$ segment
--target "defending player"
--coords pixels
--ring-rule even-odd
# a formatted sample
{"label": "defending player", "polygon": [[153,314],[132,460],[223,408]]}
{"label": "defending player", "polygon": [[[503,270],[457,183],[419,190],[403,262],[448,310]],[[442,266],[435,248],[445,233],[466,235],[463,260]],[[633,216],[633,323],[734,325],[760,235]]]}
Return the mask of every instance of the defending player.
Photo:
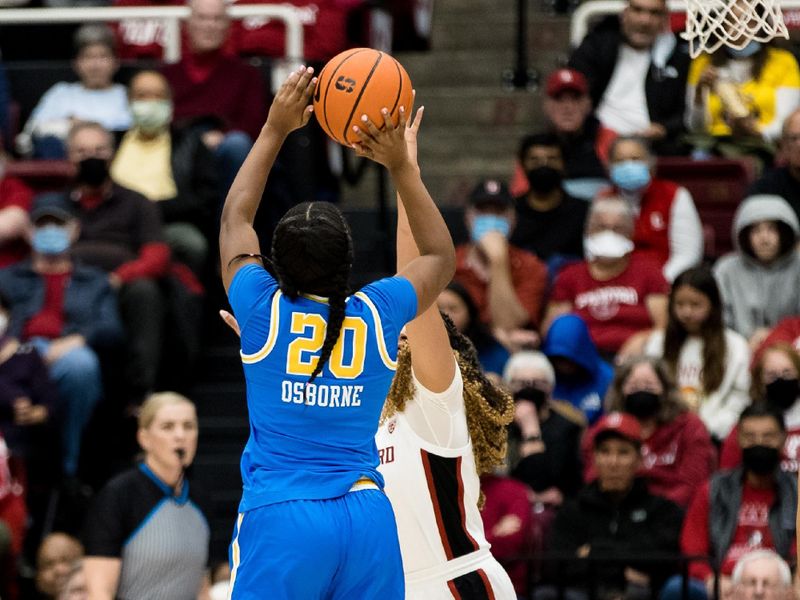
{"label": "defending player", "polygon": [[[506,426],[513,418],[513,403],[510,397],[490,383],[482,373],[474,346],[433,306],[406,326],[407,343],[401,345],[397,372],[384,407],[381,426],[376,436],[387,493],[395,511],[404,566],[407,600],[489,600],[514,600],[516,596],[508,575],[490,553],[479,510],[481,499],[479,473],[487,472],[503,461],[506,449]],[[400,271],[418,255],[402,202],[398,202],[397,265]],[[422,115],[421,109],[405,131],[411,155],[416,158],[416,137]]]}
{"label": "defending player", "polygon": [[353,254],[349,229],[341,213],[330,203],[304,203],[288,211],[275,228],[269,272],[262,265],[257,237],[252,225],[269,171],[287,134],[307,123],[312,109],[307,106],[315,84],[310,68],[291,73],[274,100],[266,124],[232,186],[222,214],[220,245],[223,282],[241,331],[241,351],[245,373],[251,433],[242,458],[243,495],[232,548],[232,600],[265,598],[398,599],[404,597],[401,561],[393,513],[384,493],[374,440],[380,412],[394,372],[398,334],[405,323],[431,305],[454,273],[454,248],[446,226],[422,182],[416,162],[410,158],[405,139],[405,116],[401,107],[399,126],[394,127],[386,112],[383,132],[366,122],[359,152],[385,166],[407,205],[411,231],[420,253],[398,276],[378,281],[349,296],[348,280]]}

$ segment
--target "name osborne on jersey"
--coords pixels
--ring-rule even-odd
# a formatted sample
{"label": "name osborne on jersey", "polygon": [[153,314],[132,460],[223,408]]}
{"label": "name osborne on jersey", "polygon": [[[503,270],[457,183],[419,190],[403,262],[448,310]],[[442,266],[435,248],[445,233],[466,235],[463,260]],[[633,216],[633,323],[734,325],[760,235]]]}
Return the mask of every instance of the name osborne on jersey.
{"label": "name osborne on jersey", "polygon": [[282,395],[282,401],[286,403],[327,408],[338,408],[361,407],[360,395],[363,390],[363,385],[353,385],[321,384],[284,380],[281,385]]}

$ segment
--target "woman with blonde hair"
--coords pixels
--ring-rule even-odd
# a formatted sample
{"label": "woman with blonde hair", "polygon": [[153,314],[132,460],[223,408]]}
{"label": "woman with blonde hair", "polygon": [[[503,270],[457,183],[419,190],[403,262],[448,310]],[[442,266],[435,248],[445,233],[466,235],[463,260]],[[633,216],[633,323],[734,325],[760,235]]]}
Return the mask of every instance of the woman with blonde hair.
{"label": "woman with blonde hair", "polygon": [[[634,357],[619,367],[606,398],[606,412],[625,412],[637,418],[642,428],[642,468],[651,492],[671,500],[682,507],[687,507],[697,487],[709,477],[716,465],[716,453],[705,425],[696,414],[690,412],[681,398],[667,367],[661,360],[649,357]],[[586,468],[584,475],[587,481],[594,479],[591,457],[595,429],[590,429],[584,439],[582,445]]]}
{"label": "woman with blonde hair", "polygon": [[198,421],[194,404],[188,398],[173,392],[151,394],[141,407],[138,424],[137,439],[144,452],[142,462],[112,479],[98,494],[85,524],[84,542],[86,553],[83,566],[91,600],[122,598],[129,600],[194,600],[206,584],[205,571],[207,562],[210,531],[206,518],[194,500],[184,473],[196,456],[198,433]]}

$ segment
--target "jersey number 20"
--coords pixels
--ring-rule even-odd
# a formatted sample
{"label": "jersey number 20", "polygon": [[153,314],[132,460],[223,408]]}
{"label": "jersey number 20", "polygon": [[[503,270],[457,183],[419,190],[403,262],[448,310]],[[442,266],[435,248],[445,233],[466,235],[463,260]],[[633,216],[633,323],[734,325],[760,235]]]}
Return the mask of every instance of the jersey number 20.
{"label": "jersey number 20", "polygon": [[[326,330],[326,322],[320,314],[294,312],[292,316],[290,330],[292,334],[302,334],[288,345],[286,372],[298,376],[311,376],[320,358],[316,355],[323,346]],[[326,366],[336,378],[351,379],[358,377],[363,372],[366,355],[367,325],[363,318],[348,316],[343,321],[342,330]],[[345,343],[350,344],[349,363],[345,363]]]}

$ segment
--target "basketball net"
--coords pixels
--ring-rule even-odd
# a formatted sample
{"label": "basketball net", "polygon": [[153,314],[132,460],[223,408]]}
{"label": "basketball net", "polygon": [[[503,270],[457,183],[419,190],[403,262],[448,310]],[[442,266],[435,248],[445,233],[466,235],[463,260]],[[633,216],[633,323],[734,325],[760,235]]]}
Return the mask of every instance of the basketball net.
{"label": "basketball net", "polygon": [[790,38],[781,11],[775,0],[687,0],[687,11],[686,30],[681,36],[689,42],[690,55],[693,59],[704,52],[712,53],[724,45],[737,49],[743,49],[750,41],[767,42],[778,36]]}

